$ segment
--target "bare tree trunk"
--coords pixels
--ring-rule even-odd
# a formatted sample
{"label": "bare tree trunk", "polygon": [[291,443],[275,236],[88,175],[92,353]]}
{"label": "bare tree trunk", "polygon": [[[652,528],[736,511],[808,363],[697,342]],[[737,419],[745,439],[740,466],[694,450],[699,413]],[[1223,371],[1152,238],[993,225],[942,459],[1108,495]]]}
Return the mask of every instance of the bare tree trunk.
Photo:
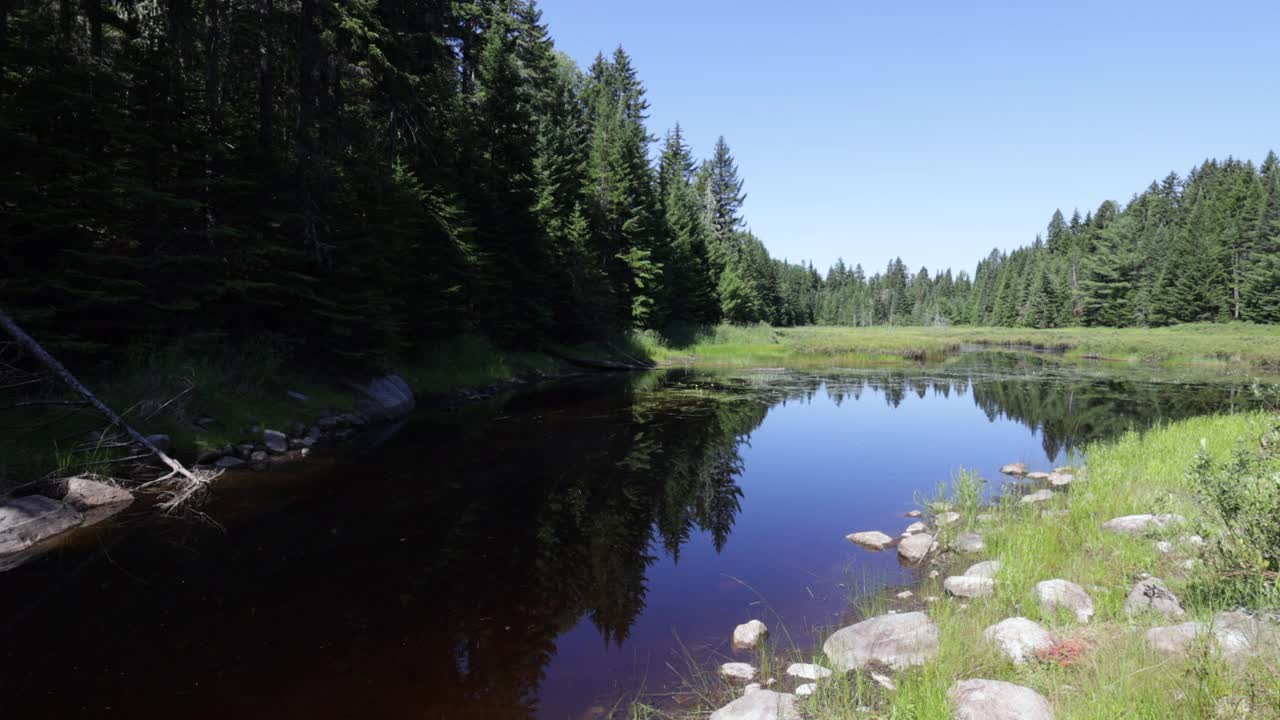
{"label": "bare tree trunk", "polygon": [[178,494],[168,505],[173,507],[207,484],[207,478],[199,477],[152,443],[100,400],[55,358],[46,351],[5,313],[0,310],[0,325],[19,345],[53,373],[72,390],[79,395],[113,425],[121,430],[173,471],[160,480],[164,480],[179,474],[191,484]]}

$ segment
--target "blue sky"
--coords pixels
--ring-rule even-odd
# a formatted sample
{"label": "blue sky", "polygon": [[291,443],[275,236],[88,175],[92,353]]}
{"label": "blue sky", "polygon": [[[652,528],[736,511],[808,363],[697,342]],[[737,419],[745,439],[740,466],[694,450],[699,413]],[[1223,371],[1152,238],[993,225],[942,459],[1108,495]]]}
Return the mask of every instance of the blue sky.
{"label": "blue sky", "polygon": [[699,156],[708,155],[718,134],[727,137],[746,182],[748,223],[778,258],[811,259],[823,270],[839,256],[873,270],[899,255],[911,266],[971,268],[993,247],[1008,249],[1031,242],[1056,208],[1089,210],[1107,198],[1123,201],[1172,169],[1182,173],[1208,156],[1259,160],[1280,143],[1280,2],[989,2],[674,0],[539,0],[556,45],[585,68],[597,53],[621,45],[630,53],[649,92],[651,132],[658,136],[680,121]]}

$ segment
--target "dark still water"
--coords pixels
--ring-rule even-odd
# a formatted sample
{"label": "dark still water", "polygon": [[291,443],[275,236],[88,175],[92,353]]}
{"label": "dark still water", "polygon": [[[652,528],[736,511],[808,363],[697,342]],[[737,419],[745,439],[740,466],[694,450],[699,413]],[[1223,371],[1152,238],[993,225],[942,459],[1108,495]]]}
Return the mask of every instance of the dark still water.
{"label": "dark still water", "polygon": [[771,626],[774,639],[807,646],[820,628],[846,619],[852,597],[911,579],[892,553],[868,554],[843,540],[853,530],[902,531],[916,499],[967,466],[998,485],[1000,464],[1020,459],[1041,470],[1063,461],[1074,446],[1155,422],[1248,405],[1252,395],[1237,382],[1194,383],[1058,368],[1031,356],[969,355],[942,366],[905,371],[669,371],[558,384],[460,412],[420,415],[384,446],[340,461],[317,460],[300,469],[249,475],[224,485],[206,509],[220,527],[134,516],[72,547],[0,576],[0,677],[6,717],[239,718],[591,718],[641,687],[656,693],[674,684],[668,663],[681,668],[683,648],[700,660],[727,653],[733,625],[758,616]]}

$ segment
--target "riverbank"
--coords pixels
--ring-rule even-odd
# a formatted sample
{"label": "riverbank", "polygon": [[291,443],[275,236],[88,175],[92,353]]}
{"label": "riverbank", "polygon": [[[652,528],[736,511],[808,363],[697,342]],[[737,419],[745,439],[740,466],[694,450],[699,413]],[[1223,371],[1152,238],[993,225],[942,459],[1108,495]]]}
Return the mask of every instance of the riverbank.
{"label": "riverbank", "polygon": [[[759,682],[773,677],[775,694],[754,701],[792,706],[808,719],[991,717],[1078,719],[1131,718],[1277,718],[1280,714],[1280,626],[1273,615],[1280,603],[1275,584],[1277,490],[1272,487],[1279,464],[1274,454],[1259,455],[1258,438],[1274,438],[1275,415],[1252,413],[1196,418],[1087,448],[1088,468],[1066,470],[1052,478],[1019,475],[992,506],[978,506],[973,483],[955,482],[946,506],[924,502],[920,545],[926,553],[915,587],[890,589],[858,609],[864,621],[833,635],[834,628],[815,628],[815,641],[824,645],[808,654],[761,648],[755,655]],[[978,715],[953,715],[959,706],[975,702],[960,682],[979,679],[1000,682],[983,688],[1027,701],[1026,707],[1003,716],[990,704]],[[702,676],[690,693],[711,710],[744,695],[744,682]],[[865,644],[839,643],[880,623],[916,623],[911,629]],[[634,712],[641,717],[694,717],[642,705]],[[813,663],[823,670],[800,670],[811,677],[789,676],[789,663]],[[1238,448],[1251,460],[1244,464],[1230,460]],[[757,718],[795,717],[766,711]],[[903,528],[878,528],[895,537]],[[1126,516],[1146,516],[1121,523],[1110,522]]]}
{"label": "riverbank", "polygon": [[649,334],[640,338],[651,357],[665,364],[692,364],[706,366],[744,367],[756,365],[800,367],[879,364],[941,359],[968,346],[1051,351],[1071,361],[1100,361],[1272,369],[1280,368],[1280,326],[1202,323],[1161,328],[1105,328],[1029,329],[982,327],[872,327],[866,328],[813,326],[789,328],[723,325],[703,331],[664,339]]}

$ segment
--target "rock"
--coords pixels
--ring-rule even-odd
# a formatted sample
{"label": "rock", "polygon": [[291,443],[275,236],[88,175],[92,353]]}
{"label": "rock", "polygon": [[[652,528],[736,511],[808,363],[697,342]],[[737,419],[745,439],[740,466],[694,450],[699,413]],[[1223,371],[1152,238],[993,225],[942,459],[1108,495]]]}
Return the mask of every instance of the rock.
{"label": "rock", "polygon": [[1051,485],[1060,487],[1071,484],[1075,479],[1073,474],[1066,472],[1062,472],[1055,470],[1048,475],[1048,480]]}
{"label": "rock", "polygon": [[763,689],[760,683],[751,682],[746,685],[743,690],[743,697],[752,693]]}
{"label": "rock", "polygon": [[913,592],[909,590],[905,590],[896,594],[896,598],[904,600],[909,599],[914,596]]}
{"label": "rock", "polygon": [[984,513],[976,516],[977,521],[981,523],[985,523],[994,522],[997,518],[996,514]]}
{"label": "rock", "polygon": [[907,535],[927,532],[928,528],[923,522],[918,521],[910,524],[904,531],[904,535]]}
{"label": "rock", "polygon": [[1274,658],[1280,657],[1280,627],[1273,623],[1261,620],[1241,610],[1229,612],[1221,612],[1214,616],[1212,632],[1225,659],[1235,662],[1259,655]]}
{"label": "rock", "polygon": [[941,599],[937,596],[925,596],[924,599],[926,603],[933,603],[938,601]]}
{"label": "rock", "polygon": [[254,451],[250,456],[250,461],[255,464],[259,464],[266,463],[269,457],[267,452],[259,450],[260,451]]}
{"label": "rock", "polygon": [[994,591],[994,580],[990,578],[970,576],[953,576],[945,579],[943,583],[944,590],[953,596],[966,598],[987,597],[992,595]]}
{"label": "rock", "polygon": [[935,570],[931,570],[928,574],[929,579],[933,579],[937,578],[940,574],[939,571]]}
{"label": "rock", "polygon": [[933,536],[927,533],[918,533],[901,540],[896,548],[901,561],[907,564],[918,564],[926,557],[934,541]]}
{"label": "rock", "polygon": [[299,450],[306,447],[302,439],[298,438],[292,438],[288,440],[288,450]]}
{"label": "rock", "polygon": [[1042,610],[1051,614],[1060,608],[1072,611],[1079,622],[1088,622],[1094,613],[1093,601],[1084,589],[1078,585],[1062,579],[1053,579],[1037,583],[1034,589],[1034,594]]}
{"label": "rock", "polygon": [[1040,490],[1023,496],[1020,500],[1021,503],[1027,504],[1038,503],[1051,500],[1056,496],[1052,490],[1045,489]]}
{"label": "rock", "polygon": [[795,695],[767,690],[758,690],[742,697],[711,713],[710,720],[802,720],[796,705],[798,700]]}
{"label": "rock", "polygon": [[250,455],[254,452],[256,448],[253,444],[241,444],[236,447],[237,456],[243,459],[248,459]]}
{"label": "rock", "polygon": [[289,398],[299,402],[305,403],[309,401],[309,397],[306,395],[297,391],[289,390],[286,394]]}
{"label": "rock", "polygon": [[1174,545],[1167,541],[1158,541],[1154,543],[1155,550],[1163,554],[1170,554],[1174,552]]}
{"label": "rock", "polygon": [[964,575],[969,577],[988,578],[994,579],[1002,566],[1002,562],[998,560],[990,560],[977,563],[971,566],[965,571]]}
{"label": "rock", "polygon": [[362,415],[371,420],[378,421],[393,419],[407,415],[413,410],[416,404],[414,394],[405,380],[398,375],[392,374],[362,383],[357,383],[353,386],[368,397],[360,410]]}
{"label": "rock", "polygon": [[941,527],[955,522],[959,520],[961,516],[957,512],[948,511],[940,514],[935,519],[937,524]]}
{"label": "rock", "polygon": [[865,549],[873,551],[879,551],[884,549],[893,543],[893,538],[879,531],[864,531],[850,534],[846,536],[847,540]]}
{"label": "rock", "polygon": [[1045,481],[1050,478],[1050,474],[1046,472],[1037,471],[1035,472],[1030,472],[1025,475],[1025,479],[1037,482]]}
{"label": "rock", "polygon": [[948,691],[948,697],[953,707],[952,720],[1053,720],[1054,716],[1052,708],[1044,697],[1032,689],[1003,681],[972,679],[955,682]]}
{"label": "rock", "polygon": [[1023,476],[1027,474],[1028,468],[1026,464],[1021,462],[1017,462],[1004,465],[1000,469],[1000,473],[1013,476]]}
{"label": "rock", "polygon": [[165,434],[155,434],[149,435],[144,438],[151,444],[166,454],[169,453],[171,446],[171,439],[169,435]]}
{"label": "rock", "polygon": [[755,676],[756,670],[751,664],[739,662],[729,662],[721,665],[720,670],[721,675],[728,678],[751,681]]}
{"label": "rock", "polygon": [[229,455],[217,460],[214,464],[216,467],[229,470],[242,468],[246,463],[245,461],[235,456]]}
{"label": "rock", "polygon": [[748,622],[735,627],[732,637],[732,644],[735,649],[755,649],[768,635],[768,627],[758,619],[754,619]]}
{"label": "rock", "polygon": [[196,459],[196,464],[201,465],[205,465],[214,463],[221,458],[234,450],[228,446],[227,448],[205,450],[198,455]]}
{"label": "rock", "polygon": [[972,532],[966,532],[958,535],[952,544],[952,547],[959,552],[968,553],[982,552],[985,548],[985,542],[980,534]]}
{"label": "rock", "polygon": [[1173,514],[1141,514],[1118,517],[1103,523],[1102,528],[1109,531],[1130,534],[1140,534],[1152,529],[1164,528],[1176,524],[1181,524],[1186,521],[1182,516]]}
{"label": "rock", "polygon": [[268,429],[263,432],[264,443],[268,450],[274,454],[281,454],[287,452],[287,437],[284,433],[274,430]]}
{"label": "rock", "polygon": [[841,629],[833,634],[824,642],[823,651],[838,672],[860,668],[873,661],[898,669],[921,664],[938,654],[940,632],[938,628],[922,611],[875,617]]}
{"label": "rock", "polygon": [[129,491],[119,487],[87,478],[76,477],[67,480],[67,491],[62,501],[83,514],[83,524],[87,526],[98,523],[124,510],[132,504],[134,497]]}
{"label": "rock", "polygon": [[81,525],[83,521],[82,514],[66,503],[39,495],[33,495],[8,499],[0,503],[0,557],[17,554],[30,550],[33,546],[69,531]]}
{"label": "rock", "polygon": [[886,689],[892,692],[897,690],[896,683],[887,675],[877,672],[871,672],[870,676],[872,680]]}
{"label": "rock", "polygon": [[905,513],[904,512],[904,516],[910,518],[919,518],[923,516],[922,511],[918,510],[912,510]]}
{"label": "rock", "polygon": [[313,448],[319,441],[319,437],[308,435],[299,440],[299,443],[302,448]]}
{"label": "rock", "polygon": [[1158,578],[1148,578],[1140,581],[1133,587],[1124,604],[1125,612],[1131,615],[1147,612],[1154,612],[1169,616],[1182,616],[1184,611],[1175,595]]}
{"label": "rock", "polygon": [[1177,625],[1153,628],[1147,631],[1145,638],[1148,645],[1155,651],[1168,655],[1174,655],[1183,652],[1199,636],[1207,632],[1207,624],[1200,622],[1188,622]]}
{"label": "rock", "polygon": [[833,674],[832,670],[815,664],[807,663],[794,663],[789,665],[785,672],[789,676],[810,680],[820,680],[829,677]]}
{"label": "rock", "polygon": [[1034,655],[1036,651],[1049,649],[1055,642],[1053,636],[1041,625],[1023,617],[1012,617],[1004,620],[987,628],[983,634],[984,639],[997,645],[1003,653],[1016,663],[1021,664]]}
{"label": "rock", "polygon": [[1206,541],[1200,535],[1191,535],[1180,538],[1180,542],[1196,548],[1202,548],[1207,545]]}
{"label": "rock", "polygon": [[796,687],[795,692],[795,696],[807,696],[813,694],[816,690],[816,683],[805,683]]}

